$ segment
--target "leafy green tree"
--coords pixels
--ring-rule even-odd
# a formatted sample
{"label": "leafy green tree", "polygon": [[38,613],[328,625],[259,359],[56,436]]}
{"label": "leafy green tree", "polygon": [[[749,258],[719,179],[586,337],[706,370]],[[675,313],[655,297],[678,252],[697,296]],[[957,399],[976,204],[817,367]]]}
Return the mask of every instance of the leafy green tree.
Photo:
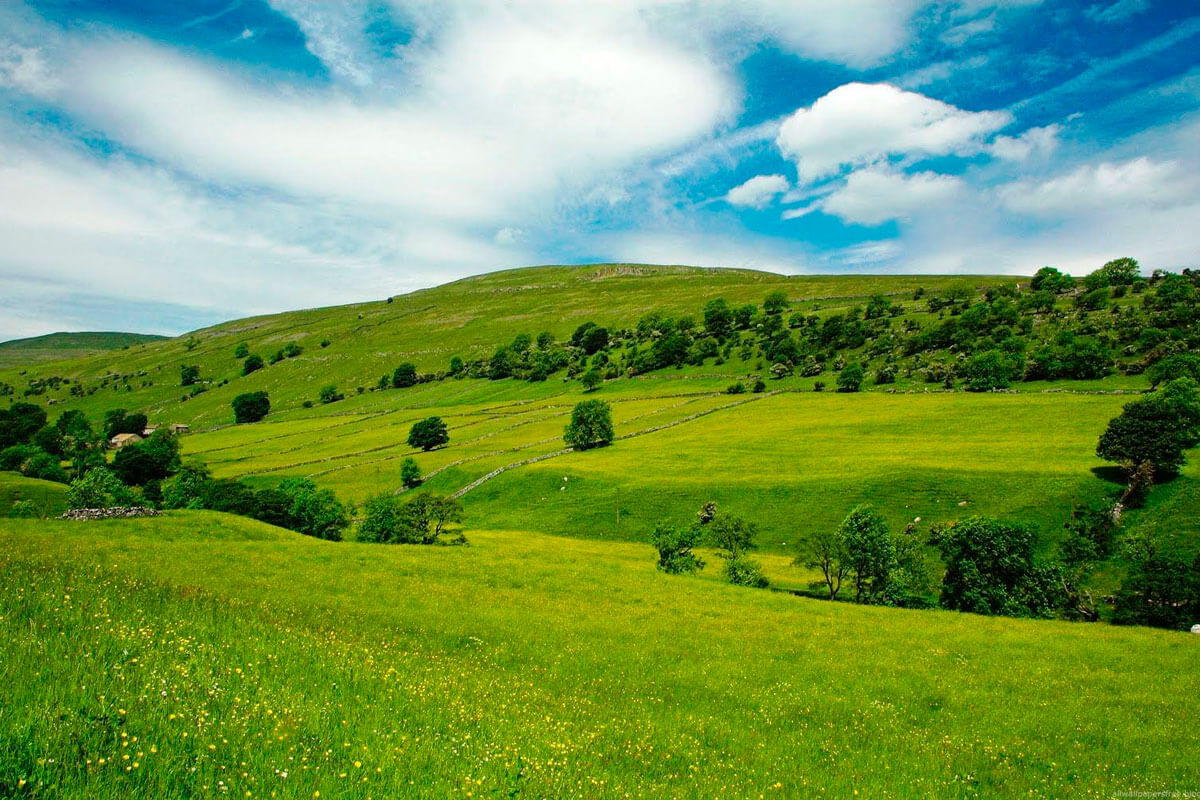
{"label": "leafy green tree", "polygon": [[46,425],[47,417],[46,412],[38,405],[26,402],[18,402],[12,404],[7,410],[0,409],[0,449],[30,442],[35,433]]}
{"label": "leafy green tree", "polygon": [[411,363],[403,363],[394,370],[392,377],[392,386],[395,388],[407,388],[417,384],[417,373],[416,366]]}
{"label": "leafy green tree", "polygon": [[843,368],[838,375],[837,380],[838,391],[848,393],[859,392],[864,379],[864,372],[862,366],[856,363],[852,363]]}
{"label": "leafy green tree", "polygon": [[1160,548],[1134,560],[1126,578],[1117,592],[1113,622],[1122,625],[1144,625],[1185,631],[1200,618],[1200,553],[1192,560],[1179,551],[1165,551]]}
{"label": "leafy green tree", "polygon": [[779,290],[774,290],[766,295],[763,304],[763,308],[764,312],[770,315],[781,314],[791,306],[786,292]]}
{"label": "leafy green tree", "polygon": [[440,417],[432,416],[416,423],[411,427],[407,442],[409,446],[426,451],[439,447],[449,442],[449,436],[447,426]]}
{"label": "leafy green tree", "polygon": [[115,474],[106,468],[100,467],[90,471],[70,484],[66,494],[66,501],[70,508],[105,508],[135,505],[136,496]]}
{"label": "leafy green tree", "polygon": [[257,422],[263,419],[270,411],[270,402],[268,393],[263,390],[249,393],[240,394],[233,399],[231,405],[234,412],[236,422],[240,424]]}
{"label": "leafy green tree", "polygon": [[65,438],[57,426],[47,425],[36,432],[31,440],[34,445],[47,453],[61,459],[65,454]]}
{"label": "leafy green tree", "polygon": [[242,373],[244,377],[263,368],[264,364],[263,358],[255,353],[246,357],[243,366]]}
{"label": "leafy green tree", "polygon": [[[423,493],[408,502],[389,494],[378,495],[367,500],[364,507],[364,518],[357,535],[360,541],[385,544],[439,544],[441,536],[448,526],[461,521],[461,504],[455,499],[442,497],[428,493]],[[452,543],[465,544],[466,538],[460,533]]]}
{"label": "leafy green tree", "polygon": [[1031,281],[1030,288],[1035,292],[1045,291],[1055,294],[1060,294],[1071,289],[1074,284],[1074,280],[1071,276],[1067,275],[1052,267],[1046,266],[1036,272]]}
{"label": "leafy green tree", "polygon": [[846,548],[844,524],[832,529],[820,528],[809,536],[802,546],[800,554],[793,563],[798,566],[820,570],[829,595],[829,600],[836,600],[844,582],[851,572],[851,567]]}
{"label": "leafy green tree", "polygon": [[287,498],[290,504],[289,513],[296,525],[292,529],[312,537],[333,541],[341,541],[342,532],[350,523],[349,509],[338,500],[331,490],[318,488],[312,481],[300,478],[292,478],[281,482],[278,488]]}
{"label": "leafy green tree", "polygon": [[586,392],[594,391],[603,382],[603,378],[599,370],[592,368],[583,374],[580,380]]}
{"label": "leafy green tree", "polygon": [[724,339],[731,333],[733,324],[733,315],[726,301],[721,298],[715,298],[706,303],[703,314],[705,331],[710,335],[718,339]]}
{"label": "leafy green tree", "polygon": [[963,374],[967,381],[966,388],[970,391],[980,392],[1008,388],[1017,372],[1016,367],[1008,356],[998,349],[991,349],[978,354],[969,359],[964,366]]}
{"label": "leafy green tree", "polygon": [[420,469],[415,459],[411,457],[407,457],[402,461],[400,473],[402,484],[409,489],[414,488],[422,483],[422,477]]}
{"label": "leafy green tree", "polygon": [[839,526],[846,560],[855,590],[855,603],[879,603],[885,595],[890,577],[897,564],[895,547],[885,522],[881,516],[868,506],[860,505],[853,509]]}
{"label": "leafy green tree", "polygon": [[181,386],[185,387],[197,384],[200,380],[200,369],[198,365],[184,365],[180,367],[181,381]]}
{"label": "leafy green tree", "polygon": [[751,304],[747,304],[732,310],[733,323],[735,327],[740,330],[745,330],[749,328],[757,311],[756,305]]}
{"label": "leafy green tree", "polygon": [[1031,528],[976,515],[935,531],[934,544],[939,548],[946,566],[939,603],[943,608],[981,614],[1026,617],[1051,617],[1063,603],[1061,576],[1050,566],[1035,560],[1036,535]]}
{"label": "leafy green tree", "polygon": [[680,527],[660,522],[654,529],[651,540],[658,553],[658,569],[669,574],[691,574],[703,568],[704,562],[694,553],[694,549],[702,542],[704,530],[698,525]]}
{"label": "leafy green tree", "polygon": [[456,377],[463,373],[465,368],[465,365],[462,358],[456,355],[450,359],[449,370],[450,375]]}
{"label": "leafy green tree", "polygon": [[564,440],[567,445],[578,450],[586,450],[611,444],[615,437],[609,404],[601,400],[590,400],[580,402],[574,407],[570,423],[565,427]]}
{"label": "leafy green tree", "polygon": [[1091,273],[1084,278],[1084,285],[1090,291],[1110,287],[1131,285],[1140,278],[1140,267],[1137,261],[1132,258],[1125,257],[1109,261],[1099,269]]}
{"label": "leafy green tree", "polygon": [[245,359],[250,353],[248,342],[242,341],[235,347],[234,356],[237,359]]}
{"label": "leafy green tree", "polygon": [[330,404],[344,399],[344,394],[338,392],[336,385],[331,384],[323,387],[319,390],[318,398],[322,404]]}
{"label": "leafy green tree", "polygon": [[608,347],[609,341],[609,333],[607,328],[596,326],[591,326],[581,338],[579,344],[587,355],[592,355]]}
{"label": "leafy green tree", "polygon": [[743,554],[726,560],[723,571],[726,581],[731,584],[753,588],[765,588],[769,587],[769,581],[764,574],[760,564],[756,561]]}
{"label": "leafy green tree", "polygon": [[719,556],[726,559],[733,559],[757,548],[755,541],[759,530],[755,524],[740,517],[732,515],[719,515],[711,522],[709,528],[709,539],[711,544],[720,551]]}
{"label": "leafy green tree", "polygon": [[1146,374],[1150,381],[1152,388],[1156,388],[1162,383],[1181,378],[1188,378],[1200,384],[1200,354],[1183,352],[1174,354],[1154,363],[1146,370]]}
{"label": "leafy green tree", "polygon": [[1097,288],[1076,296],[1074,300],[1075,307],[1085,311],[1095,311],[1103,309],[1108,305],[1109,299],[1108,289],[1104,288]]}
{"label": "leafy green tree", "polygon": [[142,434],[146,427],[148,422],[146,415],[141,413],[128,413],[123,409],[115,409],[106,413],[104,420],[105,440],[109,439],[121,433],[129,433]]}
{"label": "leafy green tree", "polygon": [[131,486],[144,486],[151,480],[162,480],[177,472],[180,467],[179,444],[175,436],[165,430],[160,430],[144,441],[124,446],[116,452],[112,462],[112,470],[122,481]]}
{"label": "leafy green tree", "polygon": [[1200,443],[1200,399],[1195,382],[1187,378],[1178,378],[1148,396],[1125,405],[1121,414],[1112,420],[1098,442],[1096,454],[1105,460],[1132,467],[1147,462],[1158,472],[1169,475],[1177,473],[1186,460],[1184,452]]}
{"label": "leafy green tree", "polygon": [[162,507],[169,509],[198,508],[204,507],[200,504],[205,484],[212,479],[209,470],[203,464],[191,463],[182,466],[176,474],[162,484]]}

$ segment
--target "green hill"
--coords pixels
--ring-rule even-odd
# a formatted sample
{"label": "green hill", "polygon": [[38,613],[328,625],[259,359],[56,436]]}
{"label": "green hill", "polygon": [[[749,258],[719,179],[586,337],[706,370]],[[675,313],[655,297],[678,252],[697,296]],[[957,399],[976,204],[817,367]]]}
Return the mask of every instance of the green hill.
{"label": "green hill", "polygon": [[0,368],[26,367],[43,362],[78,358],[124,348],[137,344],[161,340],[167,337],[155,335],[117,332],[59,332],[41,336],[0,342]]}
{"label": "green hill", "polygon": [[1108,797],[1131,792],[1168,792],[1200,782],[1191,735],[1200,707],[1194,635],[831,604],[658,573],[647,545],[574,540],[527,532],[470,531],[470,548],[386,547],[317,541],[230,516],[177,511],[158,519],[85,523],[0,521],[0,637],[0,795],[44,797],[554,797]]}

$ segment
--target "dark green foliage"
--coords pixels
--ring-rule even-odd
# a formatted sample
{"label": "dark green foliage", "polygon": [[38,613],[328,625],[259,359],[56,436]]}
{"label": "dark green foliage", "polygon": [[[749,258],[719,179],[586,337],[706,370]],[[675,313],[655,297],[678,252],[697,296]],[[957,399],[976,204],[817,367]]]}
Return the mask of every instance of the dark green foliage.
{"label": "dark green foliage", "polygon": [[159,430],[143,442],[126,445],[116,452],[112,462],[112,471],[126,484],[132,486],[143,486],[150,480],[163,480],[178,471],[180,467],[179,444],[175,436],[165,430]]}
{"label": "dark green foliage", "polygon": [[67,483],[70,479],[60,464],[59,458],[43,451],[39,450],[21,465],[20,471],[26,477],[63,483]]}
{"label": "dark green foliage", "polygon": [[709,540],[712,546],[718,549],[722,558],[731,559],[738,557],[757,547],[755,540],[759,531],[755,524],[740,517],[729,515],[719,515],[710,523],[709,532]]}
{"label": "dark green foliage", "polygon": [[881,366],[876,370],[875,377],[875,385],[881,385],[894,384],[896,377],[896,369],[894,365],[886,364]]}
{"label": "dark green foliage", "polygon": [[659,523],[654,529],[651,541],[658,553],[657,569],[670,574],[691,574],[703,568],[704,563],[693,551],[703,540],[704,532],[700,525],[678,527],[665,523]]}
{"label": "dark green foliage", "polygon": [[320,389],[318,396],[319,401],[323,404],[329,404],[340,401],[344,399],[344,394],[339,392],[336,385],[329,384]]}
{"label": "dark green foliage", "polygon": [[400,474],[402,483],[405,488],[414,488],[422,483],[422,477],[420,469],[416,461],[411,457],[406,457],[401,464]]}
{"label": "dark green foliage", "polygon": [[753,393],[763,393],[766,389],[766,383],[761,379],[756,379],[753,385],[752,390]]}
{"label": "dark green foliage", "polygon": [[765,313],[770,315],[781,314],[789,308],[790,304],[786,292],[778,289],[767,294],[763,302],[763,309]]}
{"label": "dark green foliage", "polygon": [[198,365],[184,365],[180,367],[181,382],[181,386],[186,387],[198,384],[200,380],[200,369]]}
{"label": "dark green foliage", "polygon": [[967,381],[966,388],[971,391],[985,391],[1008,388],[1012,380],[1018,372],[1018,366],[1004,353],[996,348],[976,355],[969,359],[964,366],[962,375]]}
{"label": "dark green foliage", "polygon": [[1188,378],[1200,384],[1200,354],[1184,352],[1171,355],[1153,364],[1146,370],[1146,374],[1150,381],[1152,388],[1157,388],[1159,384],[1180,378]]}
{"label": "dark green foliage", "polygon": [[242,372],[243,376],[249,375],[256,371],[261,370],[264,366],[264,362],[260,355],[255,354],[247,356],[243,364]]}
{"label": "dark green foliage", "polygon": [[748,304],[732,310],[733,325],[739,330],[745,330],[749,328],[758,309],[752,304]]}
{"label": "dark green foliage", "polygon": [[249,345],[247,342],[243,341],[237,345],[234,351],[234,357],[237,359],[244,359],[250,354]]}
{"label": "dark green foliage", "polygon": [[603,327],[593,326],[587,330],[585,334],[581,337],[579,344],[587,355],[592,355],[608,347],[609,341],[609,334],[607,329]]}
{"label": "dark green foliage", "polygon": [[611,418],[611,410],[609,404],[601,400],[590,400],[577,403],[573,410],[570,423],[565,427],[564,440],[567,445],[578,450],[585,450],[610,445],[614,438],[614,430]]}
{"label": "dark green foliage", "polygon": [[769,587],[769,581],[763,573],[761,566],[758,562],[742,554],[731,558],[725,561],[723,572],[726,581],[734,585],[756,588],[765,588]]}
{"label": "dark green foliage", "polygon": [[1147,462],[1153,465],[1156,471],[1167,474],[1176,473],[1185,462],[1185,450],[1200,444],[1200,399],[1195,382],[1187,378],[1178,378],[1152,394],[1124,406],[1121,415],[1111,420],[1105,432],[1101,436],[1095,453],[1105,460],[1132,466]]}
{"label": "dark green foliage", "polygon": [[57,426],[47,425],[36,432],[32,438],[32,443],[45,452],[57,458],[62,458],[65,454],[65,437]]}
{"label": "dark green foliage", "polygon": [[1056,294],[1060,294],[1071,289],[1074,284],[1074,279],[1070,276],[1064,274],[1052,267],[1047,266],[1038,270],[1033,277],[1030,287],[1034,292],[1044,291]]}
{"label": "dark green foliage", "polygon": [[30,442],[35,433],[46,425],[47,417],[46,412],[38,405],[25,402],[18,402],[13,404],[7,409],[0,409],[0,449]]}
{"label": "dark green foliage", "polygon": [[449,366],[449,372],[451,375],[456,377],[464,373],[465,365],[462,358],[458,356],[454,356],[450,359]]}
{"label": "dark green foliage", "polygon": [[841,541],[842,553],[855,589],[855,603],[879,603],[885,598],[890,576],[897,566],[896,548],[885,522],[881,516],[868,506],[863,505],[852,509],[839,527],[838,537]]}
{"label": "dark green foliage", "polygon": [[841,392],[851,393],[859,391],[865,376],[861,365],[854,363],[846,366],[839,374],[837,378],[838,391]]}
{"label": "dark green foliage", "polygon": [[395,368],[392,377],[392,386],[395,388],[407,388],[417,384],[417,373],[416,366],[411,363],[404,363]]}
{"label": "dark green foliage", "polygon": [[1104,288],[1097,288],[1076,296],[1074,302],[1075,306],[1080,309],[1086,311],[1094,311],[1103,309],[1108,305],[1109,297],[1108,289]]}
{"label": "dark green foliage", "polygon": [[1051,617],[1064,604],[1061,577],[1051,566],[1037,562],[1034,555],[1036,536],[1031,528],[976,515],[943,528],[935,529],[933,543],[939,548],[946,566],[940,598],[941,608],[981,614],[1028,617]]}
{"label": "dark green foliage", "polygon": [[134,413],[128,414],[122,409],[116,409],[106,413],[104,422],[105,438],[110,439],[114,436],[121,433],[133,433],[141,435],[145,429],[148,421],[146,415],[141,413]]}
{"label": "dark green foliage", "polygon": [[580,379],[585,391],[590,392],[596,389],[602,383],[603,377],[597,369],[593,368],[586,371]]}
{"label": "dark green foliage", "polygon": [[729,394],[742,394],[746,392],[746,386],[740,381],[728,386],[725,391]]}
{"label": "dark green foliage", "polygon": [[1187,630],[1200,619],[1200,554],[1191,560],[1180,552],[1164,552],[1160,550],[1147,554],[1133,563],[1125,580],[1117,594],[1113,622],[1125,625],[1144,625],[1179,630]]}
{"label": "dark green foliage", "polygon": [[427,451],[443,445],[449,442],[449,436],[447,427],[440,417],[433,416],[415,423],[411,428],[407,440],[408,446]]}
{"label": "dark green foliage", "polygon": [[[422,493],[412,500],[404,501],[391,494],[378,495],[367,500],[364,506],[364,519],[359,528],[358,539],[364,542],[387,544],[438,544],[447,526],[461,521],[462,510],[461,505],[457,500],[426,493]],[[461,531],[451,544],[466,544],[466,540]]]}
{"label": "dark green foliage", "polygon": [[104,508],[135,505],[137,496],[112,472],[106,468],[100,467],[90,471],[70,484],[65,498],[70,508]]}
{"label": "dark green foliage", "polygon": [[722,340],[729,335],[732,330],[733,320],[732,312],[724,299],[716,298],[708,302],[705,306],[703,314],[704,318],[704,328],[709,335]]}
{"label": "dark green foliage", "polygon": [[1090,291],[1111,287],[1131,285],[1140,278],[1140,268],[1138,262],[1132,258],[1125,257],[1109,261],[1099,269],[1091,273],[1084,278],[1084,286]]}
{"label": "dark green foliage", "polygon": [[270,412],[270,402],[268,393],[264,391],[239,394],[231,403],[237,423],[253,423],[262,420]]}

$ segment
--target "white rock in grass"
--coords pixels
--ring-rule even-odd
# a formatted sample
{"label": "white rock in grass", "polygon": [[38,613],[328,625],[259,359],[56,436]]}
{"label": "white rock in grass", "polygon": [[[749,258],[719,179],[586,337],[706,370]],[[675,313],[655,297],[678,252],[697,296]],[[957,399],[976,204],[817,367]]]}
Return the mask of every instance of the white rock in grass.
{"label": "white rock in grass", "polygon": [[1200,624],[1194,624],[1191,629],[1191,633],[1200,635]]}

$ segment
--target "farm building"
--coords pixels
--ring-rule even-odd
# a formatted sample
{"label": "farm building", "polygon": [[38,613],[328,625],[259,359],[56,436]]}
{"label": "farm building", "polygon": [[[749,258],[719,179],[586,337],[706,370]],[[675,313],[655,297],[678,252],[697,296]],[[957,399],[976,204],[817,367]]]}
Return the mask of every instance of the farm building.
{"label": "farm building", "polygon": [[133,433],[121,433],[113,436],[109,441],[110,445],[115,449],[119,449],[130,444],[134,444],[143,441],[143,437]]}
{"label": "farm building", "polygon": [[190,428],[187,424],[176,423],[169,426],[170,431],[174,434],[179,435],[185,434],[189,432]]}

